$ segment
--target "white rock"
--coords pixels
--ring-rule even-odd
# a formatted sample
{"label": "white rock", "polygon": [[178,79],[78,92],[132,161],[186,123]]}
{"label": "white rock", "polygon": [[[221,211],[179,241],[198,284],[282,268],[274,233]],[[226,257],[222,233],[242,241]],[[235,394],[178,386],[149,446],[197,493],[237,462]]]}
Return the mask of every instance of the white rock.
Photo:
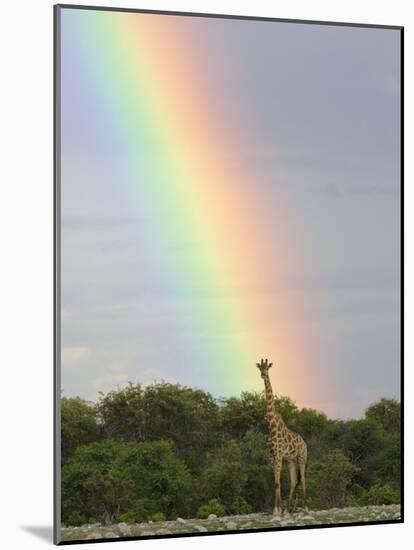
{"label": "white rock", "polygon": [[155,533],[151,531],[143,531],[141,534],[141,536],[151,536],[155,535]]}
{"label": "white rock", "polygon": [[102,538],[102,535],[98,532],[91,532],[91,534],[90,532],[86,538],[89,539]]}
{"label": "white rock", "polygon": [[227,522],[226,525],[227,529],[232,530],[238,529],[237,528],[237,524],[235,522],[231,521]]}
{"label": "white rock", "polygon": [[118,528],[122,536],[126,536],[128,535],[130,531],[128,525],[125,523],[123,522],[118,524]]}
{"label": "white rock", "polygon": [[205,527],[200,525],[194,525],[194,528],[198,530],[200,532],[206,532],[209,530]]}
{"label": "white rock", "polygon": [[103,538],[119,538],[119,535],[118,535],[111,531],[110,531],[106,533],[105,533]]}
{"label": "white rock", "polygon": [[208,519],[208,520],[212,520],[217,519],[217,515],[215,514],[209,514]]}
{"label": "white rock", "polygon": [[186,520],[182,518],[178,517],[176,521],[177,521],[177,523],[185,524],[186,522]]}

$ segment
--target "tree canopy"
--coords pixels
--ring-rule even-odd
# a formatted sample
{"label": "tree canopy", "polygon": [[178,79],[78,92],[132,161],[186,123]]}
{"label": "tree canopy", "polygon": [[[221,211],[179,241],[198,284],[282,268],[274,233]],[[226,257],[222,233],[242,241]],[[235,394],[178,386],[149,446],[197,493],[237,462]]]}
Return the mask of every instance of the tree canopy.
{"label": "tree canopy", "polygon": [[[274,496],[273,475],[267,444],[268,429],[265,418],[266,405],[264,393],[244,392],[238,397],[218,400],[203,390],[163,382],[147,386],[131,385],[101,395],[97,403],[91,403],[78,398],[62,398],[62,520],[65,525],[76,525],[87,522],[141,521],[153,518],[202,517],[209,513],[225,514],[257,512],[271,510]],[[310,505],[315,509],[350,504],[376,504],[400,502],[400,404],[396,400],[383,398],[367,408],[364,418],[344,421],[329,419],[325,414],[312,409],[300,409],[288,397],[274,397],[288,427],[302,435],[308,446],[308,460],[307,481]],[[287,468],[282,471],[282,496],[287,494],[288,482]]]}

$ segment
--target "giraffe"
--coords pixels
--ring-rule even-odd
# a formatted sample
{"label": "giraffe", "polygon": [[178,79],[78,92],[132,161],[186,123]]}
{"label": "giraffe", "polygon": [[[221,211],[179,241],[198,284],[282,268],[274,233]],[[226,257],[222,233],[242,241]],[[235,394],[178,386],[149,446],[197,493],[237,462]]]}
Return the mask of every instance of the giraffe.
{"label": "giraffe", "polygon": [[272,388],[268,372],[273,364],[263,359],[257,365],[260,371],[261,377],[264,381],[267,406],[266,416],[269,428],[269,441],[275,481],[275,502],[273,514],[278,515],[282,513],[281,502],[280,477],[283,461],[287,461],[290,477],[290,489],[287,508],[290,513],[293,509],[293,498],[298,485],[301,484],[305,510],[308,511],[306,500],[306,491],[305,472],[307,460],[307,447],[305,442],[300,435],[288,429],[282,417],[275,404]]}

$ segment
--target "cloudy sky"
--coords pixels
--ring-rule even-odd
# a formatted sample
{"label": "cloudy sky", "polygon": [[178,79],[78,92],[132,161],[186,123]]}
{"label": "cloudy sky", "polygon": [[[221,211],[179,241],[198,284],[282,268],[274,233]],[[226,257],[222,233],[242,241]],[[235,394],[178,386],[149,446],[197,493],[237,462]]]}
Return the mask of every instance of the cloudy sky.
{"label": "cloudy sky", "polygon": [[[400,380],[400,187],[399,140],[400,80],[399,31],[387,29],[367,29],[302,24],[120,14],[62,10],[62,283],[62,394],[96,400],[99,391],[107,392],[130,381],[143,383],[164,380],[202,388],[218,396],[238,395],[242,390],[262,390],[254,364],[266,352],[275,363],[272,381],[275,392],[291,396],[299,406],[315,407],[334,417],[360,416],[368,405],[382,396],[398,397]],[[223,178],[225,190],[204,176],[210,169]]]}

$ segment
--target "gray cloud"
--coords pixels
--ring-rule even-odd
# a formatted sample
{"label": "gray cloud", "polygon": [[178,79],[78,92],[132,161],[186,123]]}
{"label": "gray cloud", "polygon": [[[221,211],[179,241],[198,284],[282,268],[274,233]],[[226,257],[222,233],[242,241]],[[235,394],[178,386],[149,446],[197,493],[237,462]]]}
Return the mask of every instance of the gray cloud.
{"label": "gray cloud", "polygon": [[[229,297],[227,287],[218,282],[214,299],[219,303],[246,298],[275,312],[283,299],[293,305],[284,311],[284,323],[292,334],[312,334],[312,348],[319,352],[307,371],[323,382],[308,395],[307,405],[319,404],[327,413],[344,417],[360,415],[373,399],[399,395],[400,263],[399,51],[398,32],[386,30],[204,19],[195,26],[190,49],[221,93],[208,93],[208,102],[200,97],[200,107],[214,117],[226,113],[227,134],[220,143],[210,143],[214,156],[231,178],[240,178],[256,201],[250,212],[252,220],[270,219],[269,230],[257,245],[266,260],[267,281],[235,280]],[[212,357],[203,357],[199,350],[214,349],[215,343],[241,336],[225,332],[219,324],[205,323],[196,314],[206,309],[210,288],[202,270],[191,265],[191,254],[204,252],[192,231],[163,234],[157,201],[149,194],[151,179],[137,164],[133,198],[126,182],[127,145],[119,130],[102,140],[94,139],[96,129],[88,127],[88,118],[63,118],[67,121],[62,162],[62,294],[63,388],[66,394],[96,399],[98,391],[107,391],[130,380],[144,382],[162,378],[198,386],[220,395],[222,381],[210,373],[224,367],[235,373],[235,365],[211,365]],[[243,319],[240,328],[247,340],[256,328],[251,319]],[[145,140],[137,145],[140,154],[150,155],[156,144]],[[221,256],[231,239],[223,234]],[[241,382],[235,379],[232,386],[237,394]],[[246,260],[246,274],[251,267]],[[64,79],[68,86],[70,73]]]}

